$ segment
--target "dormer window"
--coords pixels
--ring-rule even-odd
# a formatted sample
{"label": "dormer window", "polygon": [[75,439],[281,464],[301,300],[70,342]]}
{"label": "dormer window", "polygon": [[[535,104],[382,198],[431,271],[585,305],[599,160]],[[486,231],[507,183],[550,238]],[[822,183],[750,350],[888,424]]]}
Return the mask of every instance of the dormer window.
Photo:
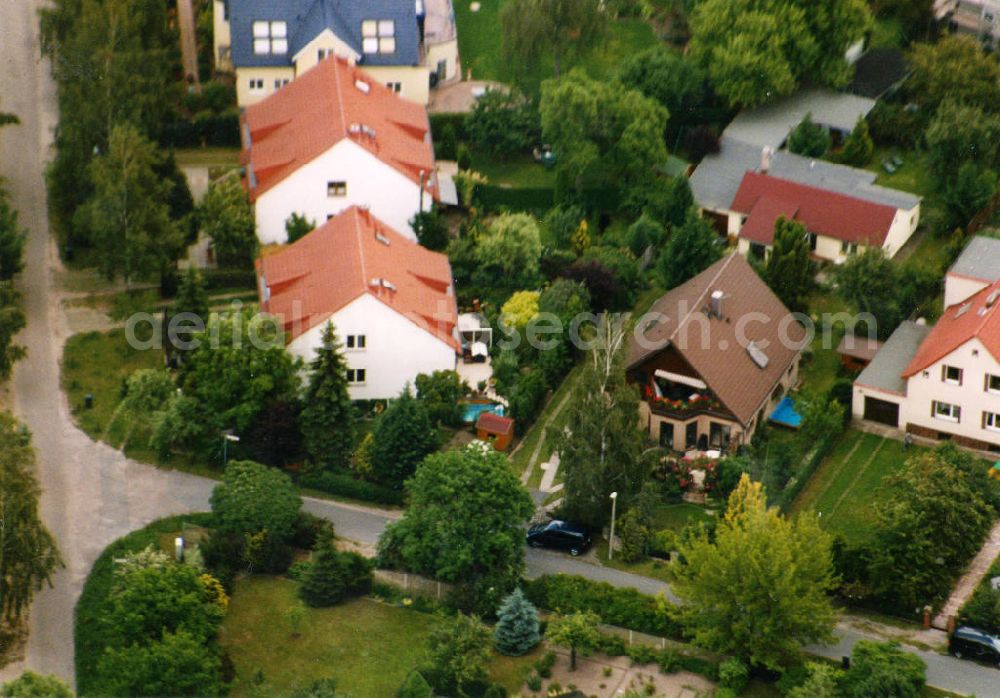
{"label": "dormer window", "polygon": [[396,50],[395,27],[394,20],[377,20],[371,19],[362,21],[362,49],[365,54],[392,54]]}
{"label": "dormer window", "polygon": [[257,55],[285,55],[288,51],[287,24],[283,21],[253,21],[253,51]]}

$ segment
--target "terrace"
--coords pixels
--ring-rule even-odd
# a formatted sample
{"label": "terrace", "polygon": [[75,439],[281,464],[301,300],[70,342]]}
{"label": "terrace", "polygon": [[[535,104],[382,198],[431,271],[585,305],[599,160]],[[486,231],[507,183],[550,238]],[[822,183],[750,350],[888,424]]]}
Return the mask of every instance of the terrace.
{"label": "terrace", "polygon": [[660,415],[677,418],[685,418],[698,414],[713,414],[730,418],[729,413],[704,382],[695,378],[658,370],[644,389],[644,397],[653,412]]}

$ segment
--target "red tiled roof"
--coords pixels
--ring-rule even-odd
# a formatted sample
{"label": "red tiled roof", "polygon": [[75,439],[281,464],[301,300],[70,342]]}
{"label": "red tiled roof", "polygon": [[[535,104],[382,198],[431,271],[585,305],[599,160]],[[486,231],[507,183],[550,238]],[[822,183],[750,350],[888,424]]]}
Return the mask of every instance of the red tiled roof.
{"label": "red tiled roof", "polygon": [[761,173],[746,172],[730,208],[749,216],[739,236],[766,245],[772,244],[775,221],[781,216],[799,221],[811,232],[851,243],[883,246],[896,214],[896,209],[838,193],[797,183]]}
{"label": "red tiled roof", "polygon": [[420,183],[422,170],[429,181],[424,183],[432,197],[438,197],[431,176],[434,171],[434,158],[428,117],[423,106],[406,101],[359,69],[336,57],[330,57],[259,103],[247,107],[241,119],[243,147],[242,162],[248,169],[248,189],[252,201],[301,167],[327,151],[345,138],[349,138],[415,182]]}
{"label": "red tiled roof", "polygon": [[1000,280],[978,292],[965,302],[949,306],[919,348],[916,354],[903,373],[903,377],[907,378],[925,369],[944,358],[973,338],[978,338],[996,360],[1000,362]]}
{"label": "red tiled roof", "polygon": [[481,429],[496,434],[507,434],[511,432],[514,426],[514,420],[510,418],[497,415],[491,412],[483,412],[479,414],[476,424],[476,429]]}
{"label": "red tiled roof", "polygon": [[461,347],[452,334],[457,322],[457,305],[452,289],[451,268],[447,256],[426,249],[391,229],[364,209],[350,207],[295,243],[256,261],[257,273],[266,283],[271,295],[265,300],[263,284],[259,284],[262,310],[281,317],[290,341],[326,320],[334,313],[366,292],[458,351]]}

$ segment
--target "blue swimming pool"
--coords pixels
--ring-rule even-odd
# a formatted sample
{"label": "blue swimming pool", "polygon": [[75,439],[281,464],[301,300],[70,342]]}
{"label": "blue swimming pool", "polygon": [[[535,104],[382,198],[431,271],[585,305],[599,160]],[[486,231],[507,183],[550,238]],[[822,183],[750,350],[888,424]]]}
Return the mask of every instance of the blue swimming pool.
{"label": "blue swimming pool", "polygon": [[471,402],[463,404],[463,421],[466,423],[475,423],[481,413],[486,412],[491,412],[499,416],[504,416],[504,406],[498,403],[486,402]]}
{"label": "blue swimming pool", "polygon": [[794,428],[799,428],[802,423],[802,417],[795,409],[793,400],[789,397],[785,397],[778,405],[768,419],[777,424]]}

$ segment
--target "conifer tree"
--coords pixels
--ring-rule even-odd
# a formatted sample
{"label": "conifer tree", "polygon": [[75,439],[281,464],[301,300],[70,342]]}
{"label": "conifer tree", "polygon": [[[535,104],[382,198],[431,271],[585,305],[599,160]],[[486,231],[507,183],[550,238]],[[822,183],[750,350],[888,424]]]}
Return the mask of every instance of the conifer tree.
{"label": "conifer tree", "polygon": [[429,684],[420,672],[414,671],[409,674],[398,694],[398,698],[433,698],[434,694]]}
{"label": "conifer tree", "polygon": [[195,268],[189,266],[181,281],[175,303],[175,314],[186,313],[199,317],[206,323],[209,310],[208,298],[201,275]]}
{"label": "conifer tree", "polygon": [[657,269],[662,286],[669,290],[683,283],[707,268],[721,256],[721,249],[718,236],[708,222],[701,218],[697,208],[693,207],[688,210],[684,224],[674,229],[666,246],[662,252],[657,264]]}
{"label": "conifer tree", "polygon": [[505,599],[498,612],[498,622],[494,631],[494,644],[500,653],[511,656],[520,656],[525,654],[540,642],[539,624],[537,610],[524,595],[521,589],[517,588]]}
{"label": "conifer tree", "polygon": [[867,122],[863,116],[858,118],[854,128],[845,141],[840,158],[844,163],[860,167],[868,164],[874,152],[874,145]]}
{"label": "conifer tree", "polygon": [[309,384],[307,388],[300,420],[300,427],[304,438],[306,450],[315,464],[325,465],[347,465],[353,448],[355,417],[347,387],[346,364],[332,323],[328,323],[323,332],[322,343],[310,365]]}
{"label": "conifer tree", "polygon": [[401,488],[405,480],[413,473],[424,458],[436,449],[436,439],[427,410],[423,404],[415,398],[407,384],[399,397],[389,405],[376,424],[371,452],[371,463],[374,477],[388,486]]}
{"label": "conifer tree", "polygon": [[329,531],[323,531],[318,537],[313,550],[312,564],[305,576],[299,591],[300,596],[307,605],[314,607],[333,606],[349,596],[368,592],[371,584],[371,565],[368,560],[355,553],[338,551],[335,547],[333,534]]}
{"label": "conifer tree", "polygon": [[807,296],[813,284],[813,266],[810,260],[809,237],[807,230],[801,223],[780,217],[775,224],[772,252],[764,267],[762,275],[765,281],[791,312],[807,312]]}

